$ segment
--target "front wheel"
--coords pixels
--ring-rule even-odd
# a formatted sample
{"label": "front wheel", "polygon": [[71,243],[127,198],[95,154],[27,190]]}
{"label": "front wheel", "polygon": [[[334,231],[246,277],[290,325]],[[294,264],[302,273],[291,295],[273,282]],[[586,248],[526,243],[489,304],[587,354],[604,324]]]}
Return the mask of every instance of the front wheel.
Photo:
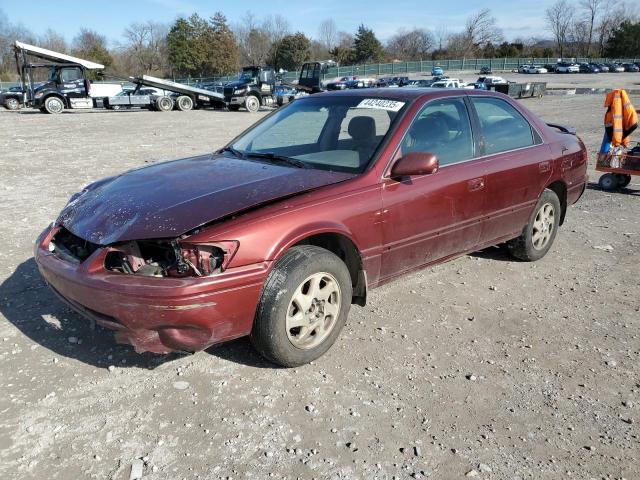
{"label": "front wheel", "polygon": [[56,114],[61,113],[64,109],[64,104],[62,100],[57,97],[53,96],[46,99],[44,104],[44,108],[47,113],[52,114]]}
{"label": "front wheel", "polygon": [[615,174],[609,173],[604,173],[600,178],[598,182],[599,187],[604,190],[608,191],[617,189],[619,186],[619,182],[618,178]]}
{"label": "front wheel", "polygon": [[245,108],[251,113],[255,113],[259,111],[260,105],[260,100],[257,96],[253,95],[248,95],[245,101]]}
{"label": "front wheel", "polygon": [[347,318],[352,298],[352,286],[350,274],[344,262],[330,251],[314,246],[297,246],[287,251],[274,267],[265,283],[251,334],[251,340],[255,348],[265,357],[273,362],[286,367],[300,366],[318,358],[330,348],[337,338]]}
{"label": "front wheel", "polygon": [[4,103],[5,108],[9,110],[18,110],[20,107],[20,102],[15,98],[7,98]]}
{"label": "front wheel", "polygon": [[545,188],[528,222],[520,236],[507,242],[507,247],[511,255],[516,258],[525,261],[535,261],[545,256],[549,250],[556,236],[559,225],[561,212],[561,206],[557,194],[551,190]]}

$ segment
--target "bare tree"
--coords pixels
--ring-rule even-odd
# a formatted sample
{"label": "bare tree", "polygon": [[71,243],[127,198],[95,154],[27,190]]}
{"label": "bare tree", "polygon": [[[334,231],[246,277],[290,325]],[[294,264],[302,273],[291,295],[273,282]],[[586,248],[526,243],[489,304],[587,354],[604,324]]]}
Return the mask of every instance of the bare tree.
{"label": "bare tree", "polygon": [[497,25],[496,19],[491,15],[491,11],[488,9],[483,9],[468,19],[465,26],[464,32],[467,38],[474,45],[482,47],[489,43],[500,43],[503,39],[502,31]]}
{"label": "bare tree", "polygon": [[38,43],[41,47],[62,53],[68,53],[69,49],[68,43],[63,36],[53,30],[49,28],[46,30],[45,34],[38,38]]}
{"label": "bare tree", "polygon": [[123,45],[125,56],[129,56],[133,64],[144,73],[147,74],[156,71],[160,71],[167,65],[167,46],[166,42],[168,30],[166,25],[150,21],[143,23],[134,23],[125,29],[123,36],[127,42]]}
{"label": "bare tree", "polygon": [[563,57],[574,15],[573,14],[573,7],[569,4],[567,0],[557,0],[553,5],[546,9],[545,14],[549,29],[554,36],[560,57]]}
{"label": "bare tree", "polygon": [[435,35],[438,47],[438,50],[442,50],[447,41],[449,36],[449,32],[447,26],[444,24],[440,24],[435,30]]}
{"label": "bare tree", "polygon": [[471,56],[489,43],[500,43],[503,39],[502,31],[497,25],[496,19],[491,14],[490,9],[482,9],[467,19],[465,26],[462,32],[450,36],[448,40],[448,48],[452,49],[458,56]]}
{"label": "bare tree", "polygon": [[588,32],[586,50],[586,56],[589,56],[593,39],[593,34],[596,18],[601,14],[601,10],[603,9],[607,2],[603,0],[581,0],[580,5],[587,13],[588,28]]}
{"label": "bare tree", "polygon": [[318,36],[319,40],[324,46],[327,51],[332,50],[336,46],[337,38],[338,38],[336,22],[332,18],[328,18],[321,22],[319,26],[318,32]]}
{"label": "bare tree", "polygon": [[274,51],[285,36],[290,33],[290,25],[287,19],[280,15],[265,18],[262,22],[258,22],[257,18],[252,12],[247,11],[238,24],[234,25],[233,29],[240,49],[243,63],[259,65],[264,65],[269,59],[271,55],[278,52]]}
{"label": "bare tree", "polygon": [[410,31],[401,30],[391,38],[387,45],[387,49],[396,59],[411,60],[420,60],[427,57],[428,52],[430,52],[435,44],[435,40],[431,32],[423,29],[414,29]]}

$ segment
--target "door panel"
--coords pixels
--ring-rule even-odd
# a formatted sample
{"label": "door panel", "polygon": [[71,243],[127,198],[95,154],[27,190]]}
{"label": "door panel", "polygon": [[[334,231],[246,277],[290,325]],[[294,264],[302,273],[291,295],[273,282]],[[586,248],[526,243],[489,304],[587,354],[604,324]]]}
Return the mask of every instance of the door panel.
{"label": "door panel", "polygon": [[549,161],[550,152],[547,145],[539,145],[517,151],[498,154],[487,158],[487,196],[486,203],[487,217],[482,234],[482,243],[487,243],[495,239],[500,239],[508,236],[517,237],[521,232],[533,210],[541,192],[551,175],[551,165]]}
{"label": "door panel", "polygon": [[393,276],[403,272],[473,248],[479,241],[484,210],[485,191],[482,160],[448,166],[431,175],[413,177],[409,180],[400,182],[389,180],[384,184],[382,193],[384,214],[383,231],[383,248],[382,277]]}
{"label": "door panel", "polygon": [[548,146],[543,144],[535,131],[521,113],[505,100],[494,97],[475,97],[471,96],[470,100],[476,115],[482,152],[486,161],[486,217],[481,235],[481,243],[485,244],[495,240],[501,240],[508,236],[514,237],[520,234],[529,217],[546,182],[551,176],[553,170]]}
{"label": "door panel", "polygon": [[473,248],[478,244],[484,211],[486,181],[483,160],[472,160],[475,155],[475,144],[466,103],[462,97],[448,97],[429,101],[416,116],[403,138],[396,160],[404,154],[417,151],[436,154],[441,168],[433,174],[399,179],[386,179],[383,185],[383,242],[382,276],[388,278],[409,270]]}

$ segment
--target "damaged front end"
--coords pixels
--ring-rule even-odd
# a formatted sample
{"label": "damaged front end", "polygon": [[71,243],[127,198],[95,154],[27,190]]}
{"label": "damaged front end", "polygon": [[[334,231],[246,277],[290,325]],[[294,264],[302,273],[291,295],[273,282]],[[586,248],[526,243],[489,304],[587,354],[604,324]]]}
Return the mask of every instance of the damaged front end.
{"label": "damaged front end", "polygon": [[81,263],[100,248],[106,248],[103,267],[110,272],[151,277],[168,277],[175,278],[208,276],[223,272],[228,266],[239,246],[238,241],[226,241],[206,243],[189,243],[186,237],[174,240],[151,240],[122,242],[103,247],[85,240],[75,235],[64,227],[59,227],[49,242],[48,250],[62,260],[77,264]]}
{"label": "damaged front end", "polygon": [[[226,270],[240,245],[238,241],[226,241],[199,243],[189,241],[188,234],[172,240],[148,240],[120,242],[108,245],[99,245],[83,239],[61,225],[55,225],[42,233],[36,244],[36,261],[44,278],[58,296],[78,312],[106,328],[114,330],[117,342],[131,344],[139,352],[166,353],[172,351],[198,351],[212,344],[245,335],[251,327],[251,323],[265,270],[261,266]],[[219,303],[221,297],[229,302]]]}
{"label": "damaged front end", "polygon": [[167,241],[163,240],[149,241],[132,241],[109,246],[105,259],[105,268],[110,271],[133,275],[138,275],[152,277],[166,277],[179,278],[193,276],[200,277],[214,275],[225,270],[238,248],[238,241],[228,241],[198,244],[188,243],[187,241],[175,240]]}

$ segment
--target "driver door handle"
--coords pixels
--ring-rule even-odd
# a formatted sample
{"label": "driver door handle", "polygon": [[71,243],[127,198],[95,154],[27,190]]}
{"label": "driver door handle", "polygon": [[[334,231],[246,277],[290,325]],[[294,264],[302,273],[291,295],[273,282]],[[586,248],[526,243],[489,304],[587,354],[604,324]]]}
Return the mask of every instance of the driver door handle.
{"label": "driver door handle", "polygon": [[475,178],[468,181],[468,190],[471,192],[478,191],[483,189],[485,185],[485,181],[484,177],[478,177],[480,178]]}

